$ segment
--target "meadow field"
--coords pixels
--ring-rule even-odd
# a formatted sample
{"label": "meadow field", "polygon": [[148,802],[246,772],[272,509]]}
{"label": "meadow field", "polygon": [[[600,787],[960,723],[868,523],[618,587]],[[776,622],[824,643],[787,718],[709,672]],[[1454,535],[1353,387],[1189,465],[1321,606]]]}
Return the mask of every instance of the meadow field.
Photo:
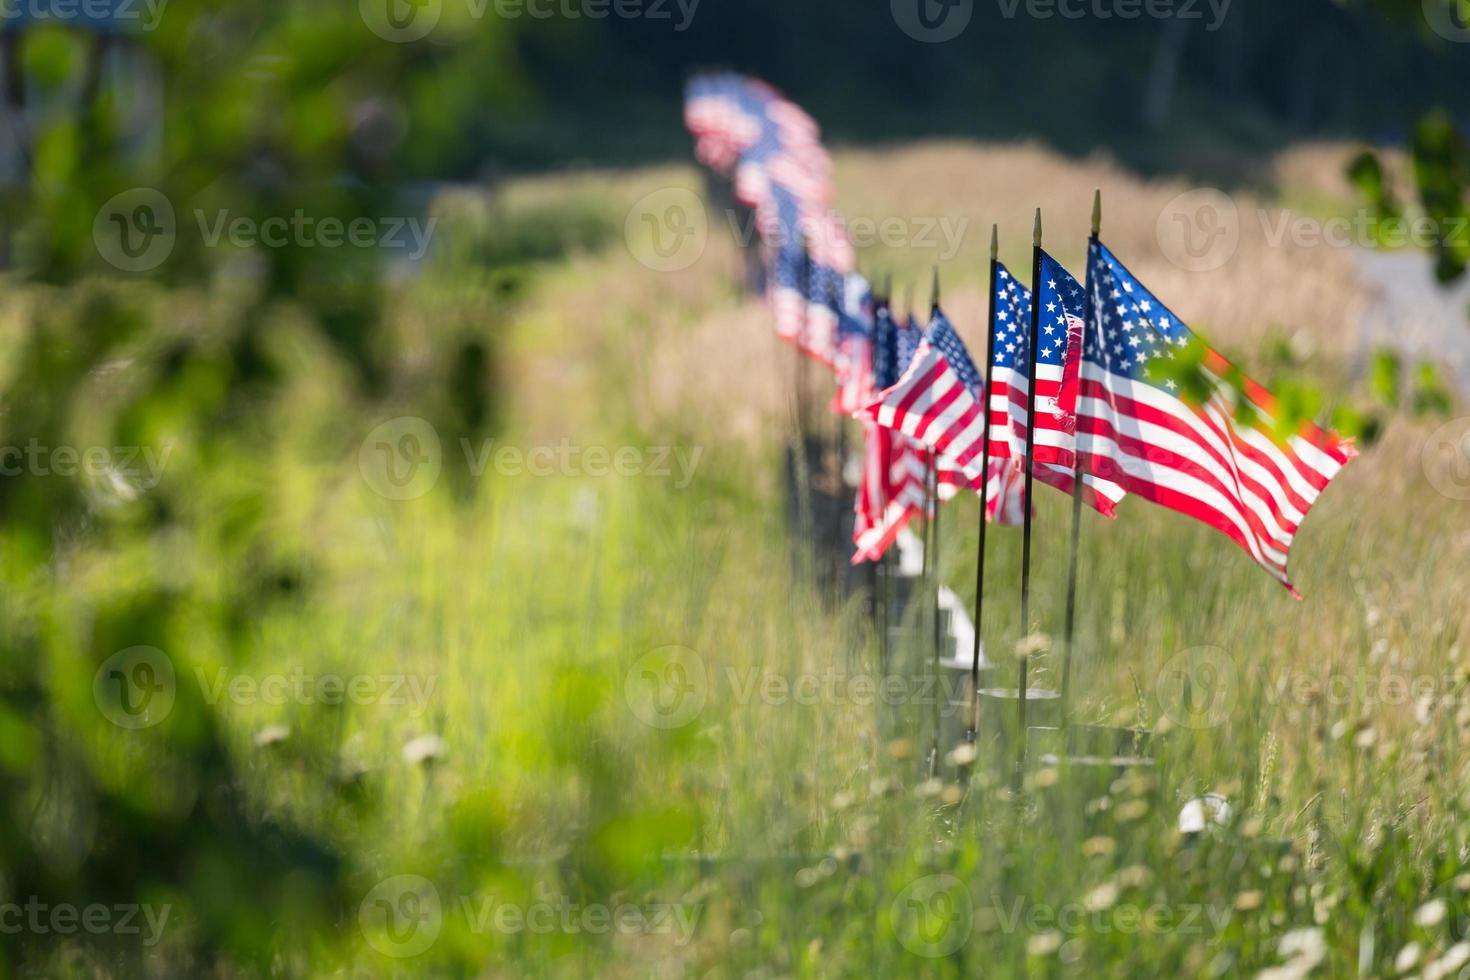
{"label": "meadow field", "polygon": [[[648,191],[701,185],[691,168],[518,181],[499,193],[447,190],[436,201],[448,242],[397,295],[400,330],[427,346],[444,309],[494,309],[505,415],[493,444],[441,443],[437,483],[400,501],[353,448],[376,427],[417,424],[341,413],[324,432],[283,439],[269,473],[280,536],[306,542],[329,583],[324,598],[263,620],[251,663],[201,665],[252,678],[301,671],[401,676],[407,695],[335,712],[225,698],[232,740],[264,811],[345,843],[356,896],[334,937],[294,950],[309,971],[440,976],[1459,976],[1470,959],[1466,781],[1466,577],[1470,556],[1464,476],[1427,448],[1451,420],[1399,407],[1315,509],[1294,551],[1299,603],[1210,530],[1136,500],[1083,528],[1076,718],[1154,731],[1158,765],[1115,775],[1031,765],[1018,793],[986,740],[967,783],[926,772],[933,689],[917,650],[885,665],[858,595],[821,595],[791,556],[782,500],[782,454],[791,429],[791,353],[770,334],[769,312],[738,289],[736,247],[714,216],[704,257],[678,274],[647,269],[622,220]],[[1342,146],[1294,151],[1234,199],[1245,216],[1238,255],[1206,276],[1161,257],[1154,223],[1185,185],[1146,181],[1103,159],[1069,160],[1036,146],[942,143],[838,154],[839,206],[847,216],[946,217],[970,223],[954,255],[901,246],[863,251],[863,270],[922,285],[938,262],[950,317],[978,348],[989,223],[1001,225],[1004,260],[1023,270],[1030,208],[1043,207],[1056,256],[1079,262],[1093,187],[1104,188],[1104,236],[1180,313],[1267,384],[1286,368],[1321,385],[1329,407],[1371,403],[1355,326],[1366,301],[1345,251],[1267,243],[1254,209],[1327,215],[1348,204],[1347,187],[1312,176],[1341,171]],[[1014,671],[1020,535],[993,532],[983,634],[991,659]],[[1034,630],[1060,633],[1068,502],[1056,494],[1038,501]],[[948,508],[941,573],[960,595],[973,595],[976,505],[964,500]],[[509,228],[563,229],[565,253],[507,273],[485,263]],[[1208,792],[1227,798],[1230,818],[1198,835],[1179,835],[1179,808]],[[294,743],[313,740],[373,802],[357,811]],[[1036,657],[1032,683],[1055,683],[1055,651]],[[585,455],[592,446],[627,455],[619,473]]]}
{"label": "meadow field", "polygon": [[[982,737],[975,760],[948,744],[938,779],[926,767],[935,692],[921,648],[884,660],[861,594],[818,589],[787,529],[783,465],[793,428],[793,353],[772,335],[768,310],[739,287],[739,252],[718,213],[699,260],[678,272],[652,269],[633,212],[648,194],[703,186],[694,167],[587,173],[439,191],[436,249],[389,294],[398,350],[387,407],[357,401],[338,356],[281,320],[269,357],[294,366],[289,392],[240,425],[270,449],[256,456],[182,435],[164,479],[193,488],[184,505],[218,522],[221,553],[241,512],[264,524],[284,568],[309,569],[315,588],[238,625],[244,656],[177,621],[159,635],[178,687],[168,725],[221,726],[220,749],[238,770],[243,814],[328,844],[344,885],[304,860],[270,907],[239,908],[226,861],[191,865],[188,878],[214,882],[218,906],[198,908],[200,890],[157,893],[172,917],[140,959],[152,975],[190,973],[191,936],[206,922],[247,932],[258,957],[226,975],[376,976],[835,977],[1462,976],[1470,963],[1470,603],[1470,485],[1445,440],[1465,437],[1466,402],[1421,412],[1408,386],[1388,405],[1359,331],[1368,296],[1347,249],[1270,240],[1282,211],[1321,219],[1354,207],[1342,146],[1307,146],[1258,165],[1229,196],[1241,215],[1238,250],[1217,269],[1190,272],[1163,254],[1157,225],[1188,183],[1145,179],[1107,158],[1070,159],[1038,146],[940,142],[836,153],[837,206],[849,220],[903,218],[907,232],[861,250],[861,269],[926,302],[930,267],[939,266],[947,311],[972,349],[982,349],[989,228],[1000,225],[1003,261],[1026,270],[1032,208],[1044,209],[1048,247],[1067,265],[1081,265],[1093,188],[1104,192],[1104,240],[1181,315],[1259,380],[1308,379],[1322,411],[1380,412],[1381,428],[1313,510],[1293,550],[1297,603],[1224,538],[1182,516],[1129,499],[1115,522],[1083,518],[1075,720],[1152,731],[1156,765],[1123,771],[1031,764],[1017,789],[1001,742]],[[1032,624],[1018,620],[1020,533],[991,532],[983,637],[1004,678],[1023,635],[1061,633],[1070,502],[1039,489]],[[191,543],[153,538],[135,552],[68,561],[57,588],[10,580],[8,600],[48,623],[97,624],[127,590],[210,566]],[[58,690],[85,758],[144,813],[191,794],[148,739],[91,708],[91,675]],[[444,348],[481,331],[499,384],[488,437],[439,423],[445,392],[416,385]],[[941,574],[960,596],[973,596],[978,507],[972,498],[945,508]],[[59,793],[37,800],[63,852],[88,832],[87,809]],[[182,330],[224,299],[159,290],[147,299]],[[1229,800],[1229,815],[1199,834],[1180,834],[1180,808],[1212,792]],[[111,975],[105,962],[59,945],[49,963],[54,975]],[[1057,684],[1056,641],[1032,659],[1032,684]],[[913,228],[945,220],[954,248],[915,245]],[[139,419],[139,432],[182,432],[179,418]],[[325,889],[336,912],[319,920],[308,897]],[[40,286],[7,303],[57,302]]]}

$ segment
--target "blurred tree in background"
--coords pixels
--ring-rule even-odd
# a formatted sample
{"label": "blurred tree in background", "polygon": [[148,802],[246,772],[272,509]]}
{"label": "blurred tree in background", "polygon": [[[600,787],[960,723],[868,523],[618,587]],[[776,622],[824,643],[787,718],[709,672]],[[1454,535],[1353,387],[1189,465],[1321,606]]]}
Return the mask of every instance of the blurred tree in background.
{"label": "blurred tree in background", "polygon": [[[355,449],[337,407],[410,397],[456,434],[493,425],[493,368],[484,323],[445,323],[433,349],[420,357],[393,328],[383,249],[330,247],[293,233],[274,248],[234,249],[207,239],[215,220],[330,219],[344,226],[409,213],[400,192],[406,172],[427,169],[458,137],[458,120],[491,110],[517,86],[505,27],[491,19],[436,45],[393,44],[372,31],[355,4],[173,0],[149,23],[145,4],[115,5],[101,18],[6,16],[4,53],[13,142],[3,212],[10,264],[0,321],[0,445],[7,447],[0,505],[0,899],[42,906],[144,903],[190,910],[163,945],[147,948],[131,936],[80,934],[72,947],[29,931],[0,947],[0,975],[102,970],[111,974],[204,975],[224,961],[261,973],[291,971],[289,935],[310,946],[342,919],[344,862],[334,842],[277,820],[249,798],[214,709],[185,678],[202,666],[236,661],[270,610],[309,599],[315,586],[311,542],[280,533],[277,457],[291,444]],[[274,759],[324,811],[370,806],[328,734],[293,732],[293,754]],[[87,447],[117,447],[96,465],[77,465]]]}

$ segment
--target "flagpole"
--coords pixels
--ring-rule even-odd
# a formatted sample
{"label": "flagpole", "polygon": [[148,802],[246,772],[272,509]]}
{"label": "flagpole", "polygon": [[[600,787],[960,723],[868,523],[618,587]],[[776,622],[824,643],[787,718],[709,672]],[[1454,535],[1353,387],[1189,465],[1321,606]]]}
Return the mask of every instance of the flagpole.
{"label": "flagpole", "polygon": [[[932,539],[933,559],[931,567],[934,594],[933,615],[933,640],[934,668],[936,684],[932,693],[933,707],[932,716],[931,775],[935,774],[938,768],[940,727],[941,718],[939,700],[940,692],[942,649],[940,596],[941,580],[939,562],[940,513],[938,452],[930,454],[932,473],[931,503],[932,511]],[[938,269],[936,265],[933,270],[930,323],[932,327],[940,305],[940,283]]]}
{"label": "flagpole", "polygon": [[[879,632],[880,643],[886,640],[886,634],[882,633],[883,628],[882,611],[884,602],[882,573],[879,560],[869,561],[870,601],[871,624],[875,632]],[[872,341],[869,346],[870,376],[876,379],[877,375],[879,339],[877,328],[878,314],[886,300],[879,292],[874,297],[874,328],[872,334]],[[864,464],[866,468],[867,462],[866,430],[865,431]]]}
{"label": "flagpole", "polygon": [[979,682],[982,645],[982,614],[986,556],[987,516],[990,469],[990,399],[992,388],[995,347],[997,291],[998,285],[998,225],[993,225],[990,253],[990,287],[986,352],[986,373],[982,394],[982,407],[985,423],[985,433],[982,451],[982,484],[977,555],[977,575],[971,673],[971,703],[970,722],[966,735],[967,742],[973,743],[977,737],[979,721]]}
{"label": "flagpole", "polygon": [[[881,638],[882,664],[885,674],[889,659],[891,607],[893,591],[891,582],[892,564],[889,553],[886,549],[878,560],[882,595]],[[882,507],[877,512],[881,515],[886,515],[889,502],[887,492],[888,483],[891,478],[891,454],[882,460],[884,470],[878,483]],[[892,272],[885,276],[883,307],[889,313],[890,330],[894,329],[892,297]],[[875,328],[874,362],[876,375],[878,333]]]}
{"label": "flagpole", "polygon": [[[1079,433],[1074,437],[1074,484],[1072,498],[1072,525],[1070,547],[1069,571],[1065,618],[1061,688],[1060,692],[1062,725],[1064,729],[1070,726],[1070,689],[1071,669],[1074,658],[1075,614],[1084,478]],[[1096,283],[1091,260],[1093,248],[1099,241],[1101,218],[1101,191],[1097,189],[1094,196],[1091,231],[1086,271],[1087,309],[1083,321],[1083,331],[1079,342],[1084,350],[1077,353],[1080,358],[1084,352],[1089,324],[1094,313]]]}
{"label": "flagpole", "polygon": [[[1034,479],[1033,471],[1036,391],[1036,355],[1039,342],[1039,315],[1041,303],[1042,231],[1041,209],[1037,208],[1033,234],[1032,295],[1027,355],[1029,360],[1024,471],[1024,500],[1023,547],[1021,589],[1021,635],[1023,639],[1030,635],[1030,579],[1033,517],[1032,510]],[[1027,743],[1027,699],[1030,644],[1023,646],[1020,660],[1018,694],[1019,715],[1018,756],[1015,777],[1018,791],[1024,771]]]}
{"label": "flagpole", "polygon": [[[848,443],[846,417],[839,413],[834,413],[836,430],[836,471],[832,478],[832,498],[834,505],[842,499]],[[835,318],[832,340],[834,359],[841,336],[841,309],[845,307],[845,282],[841,283],[835,278],[829,278],[827,296]],[[830,564],[833,587],[837,587],[838,582],[842,575],[840,552],[833,550]],[[832,506],[832,528],[834,539],[841,539],[843,518],[840,506]],[[844,295],[839,297],[839,289],[844,290]]]}
{"label": "flagpole", "polygon": [[802,348],[807,328],[813,269],[812,257],[804,241],[801,283],[801,325],[795,338],[794,348],[797,398],[797,434],[794,461],[796,472],[793,482],[797,496],[796,520],[801,546],[799,562],[804,574],[813,570],[809,551],[815,531],[812,515],[812,500],[810,445],[811,431],[809,379],[806,356]]}

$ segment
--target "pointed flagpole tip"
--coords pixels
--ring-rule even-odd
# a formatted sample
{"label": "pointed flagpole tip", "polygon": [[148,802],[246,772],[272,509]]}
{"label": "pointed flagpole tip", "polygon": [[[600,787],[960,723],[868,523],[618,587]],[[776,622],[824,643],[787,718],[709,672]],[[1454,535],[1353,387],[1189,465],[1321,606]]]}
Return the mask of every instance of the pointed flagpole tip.
{"label": "pointed flagpole tip", "polygon": [[998,224],[993,224],[992,229],[992,234],[990,248],[990,257],[992,261],[998,260]]}
{"label": "pointed flagpole tip", "polygon": [[1100,231],[1102,215],[1101,190],[1095,188],[1092,217],[1092,226],[1091,231],[1093,236],[1097,237]]}
{"label": "pointed flagpole tip", "polygon": [[1033,236],[1033,244],[1035,248],[1040,248],[1042,244],[1042,223],[1041,208],[1036,208]]}
{"label": "pointed flagpole tip", "polygon": [[940,303],[940,284],[939,271],[937,265],[933,267],[933,274],[931,298],[931,310],[938,310]]}

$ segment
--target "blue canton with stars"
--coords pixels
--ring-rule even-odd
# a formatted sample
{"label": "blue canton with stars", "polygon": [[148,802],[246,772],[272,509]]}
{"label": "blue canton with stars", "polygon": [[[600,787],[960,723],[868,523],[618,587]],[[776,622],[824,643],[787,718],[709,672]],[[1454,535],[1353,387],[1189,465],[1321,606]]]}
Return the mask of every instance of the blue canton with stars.
{"label": "blue canton with stars", "polygon": [[1039,321],[1039,364],[1065,365],[1069,337],[1068,316],[1074,317],[1079,321],[1085,321],[1087,304],[1085,288],[1053,258],[1043,250],[1041,268],[1041,313]]}
{"label": "blue canton with stars", "polygon": [[928,342],[942,353],[956,375],[971,393],[978,396],[982,386],[983,380],[962,340],[942,312],[936,310],[929,326],[927,338]]}
{"label": "blue canton with stars", "polygon": [[[1068,338],[1068,315],[1085,320],[1086,289],[1047,253],[1042,252],[1042,307],[1039,318],[1040,362],[1058,366],[1065,364]],[[1031,292],[1026,286],[1018,282],[1004,265],[998,265],[996,283],[995,366],[1030,375],[1029,338],[1031,307]]]}
{"label": "blue canton with stars", "polygon": [[802,292],[806,270],[806,257],[799,248],[789,247],[781,247],[775,258],[774,280],[777,287],[791,290],[798,293]]}
{"label": "blue canton with stars", "polygon": [[807,298],[811,304],[824,306],[838,316],[840,326],[841,299],[843,288],[843,276],[837,270],[813,261],[808,286]]}
{"label": "blue canton with stars", "polygon": [[1121,376],[1171,392],[1178,390],[1176,381],[1152,379],[1146,369],[1150,360],[1171,357],[1172,349],[1188,346],[1194,337],[1187,327],[1133,276],[1105,246],[1095,242],[1090,250],[1089,267],[1094,278],[1095,298],[1093,329],[1089,330],[1084,352],[1086,361]]}
{"label": "blue canton with stars", "polygon": [[874,330],[875,336],[873,353],[875,382],[876,388],[880,391],[886,390],[896,384],[900,375],[898,360],[897,338],[898,330],[885,301],[876,310]]}
{"label": "blue canton with stars", "polygon": [[1029,369],[1028,345],[1030,314],[1030,291],[1016,280],[1003,264],[998,264],[995,286],[996,298],[994,366],[1005,368],[1015,367],[1024,371]]}
{"label": "blue canton with stars", "polygon": [[909,367],[922,339],[922,330],[918,325],[914,317],[910,314],[907,324],[897,331],[897,369],[900,375]]}

